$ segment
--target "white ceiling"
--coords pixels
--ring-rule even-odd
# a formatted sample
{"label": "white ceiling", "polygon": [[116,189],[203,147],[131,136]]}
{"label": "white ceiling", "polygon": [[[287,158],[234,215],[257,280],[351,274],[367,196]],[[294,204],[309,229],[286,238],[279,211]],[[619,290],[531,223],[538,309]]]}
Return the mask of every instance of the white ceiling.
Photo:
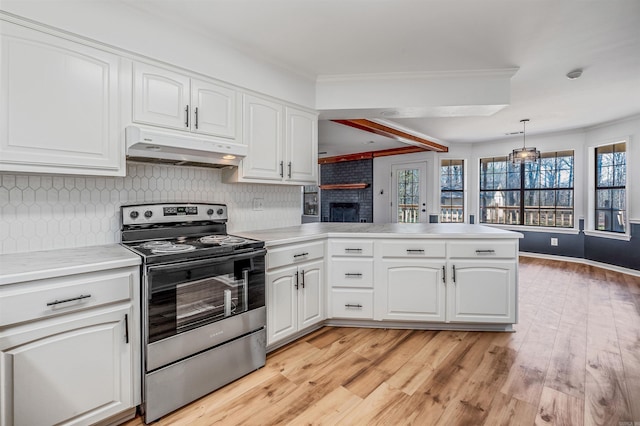
{"label": "white ceiling", "polygon": [[[165,19],[189,23],[189,28],[212,37],[222,38],[247,53],[271,61],[312,78],[346,74],[448,72],[520,68],[511,79],[511,105],[490,116],[398,118],[388,120],[438,139],[446,145],[499,139],[507,133],[522,130],[520,119],[529,118],[528,135],[582,128],[640,113],[640,1],[636,0],[152,0],[119,0],[128,5]],[[388,148],[398,144],[387,139],[333,123],[320,123],[320,150],[335,154]],[[571,81],[564,76],[576,67],[585,70],[581,79]]]}

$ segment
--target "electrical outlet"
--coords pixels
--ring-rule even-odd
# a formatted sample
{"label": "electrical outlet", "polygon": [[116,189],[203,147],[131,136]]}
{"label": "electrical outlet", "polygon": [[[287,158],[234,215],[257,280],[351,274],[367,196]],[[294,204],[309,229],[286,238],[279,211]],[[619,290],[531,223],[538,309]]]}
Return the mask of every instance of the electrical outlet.
{"label": "electrical outlet", "polygon": [[254,198],[253,201],[253,210],[256,211],[260,211],[264,210],[264,199],[262,198]]}
{"label": "electrical outlet", "polygon": [[558,238],[551,238],[551,246],[558,246]]}

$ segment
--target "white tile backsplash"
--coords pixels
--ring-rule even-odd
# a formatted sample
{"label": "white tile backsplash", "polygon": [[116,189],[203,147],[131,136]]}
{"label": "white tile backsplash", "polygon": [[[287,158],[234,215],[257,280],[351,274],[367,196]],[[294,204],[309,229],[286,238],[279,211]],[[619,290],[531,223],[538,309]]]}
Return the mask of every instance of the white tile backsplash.
{"label": "white tile backsplash", "polygon": [[[252,184],[226,184],[221,181],[221,171],[217,169],[132,163],[127,163],[127,177],[107,177],[11,174],[0,173],[0,253],[6,254],[41,250],[80,247],[120,242],[120,208],[122,204],[144,202],[191,201],[218,202],[227,204],[229,213],[228,231],[232,232],[288,226],[300,224],[301,206],[301,192],[298,186]],[[263,211],[253,211],[253,198],[263,198]]]}

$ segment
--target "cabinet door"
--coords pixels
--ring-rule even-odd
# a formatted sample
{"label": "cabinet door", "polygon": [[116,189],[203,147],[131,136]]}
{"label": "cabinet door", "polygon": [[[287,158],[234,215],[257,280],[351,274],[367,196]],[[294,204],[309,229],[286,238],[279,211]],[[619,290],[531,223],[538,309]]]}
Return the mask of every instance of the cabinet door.
{"label": "cabinet door", "polygon": [[317,183],[318,158],[317,149],[318,143],[317,115],[287,107],[285,112],[286,118],[285,171],[287,180],[306,183]]}
{"label": "cabinet door", "polygon": [[302,329],[324,320],[324,288],[323,277],[324,261],[318,261],[299,266],[299,275],[300,279],[298,293],[299,328]]}
{"label": "cabinet door", "polygon": [[266,274],[267,282],[268,301],[267,310],[267,345],[272,344],[294,333],[298,330],[297,296],[297,291],[295,287],[297,267],[282,268],[276,272],[269,272]]}
{"label": "cabinet door", "polygon": [[133,68],[133,121],[136,122],[180,130],[189,130],[191,124],[188,110],[190,102],[190,81],[189,77],[164,69],[143,63],[134,63]]}
{"label": "cabinet door", "polygon": [[282,136],[283,106],[265,99],[245,94],[243,101],[243,122],[244,128],[243,137],[244,143],[248,145],[248,153],[241,165],[243,178],[251,178],[281,181],[286,172],[282,152]]}
{"label": "cabinet door", "polygon": [[429,321],[445,321],[445,307],[446,287],[443,274],[444,262],[440,261],[400,259],[382,261],[382,271],[380,292],[376,287],[375,297],[381,301],[375,307],[380,307],[382,319]]}
{"label": "cabinet door", "polygon": [[517,285],[516,261],[485,261],[470,261],[452,262],[451,269],[451,281],[448,288],[448,295],[447,320],[451,322],[509,323],[514,323],[516,319]]}
{"label": "cabinet door", "polygon": [[0,420],[2,425],[35,425],[56,424],[67,421],[71,424],[91,424],[116,414],[133,406],[132,344],[127,342],[127,319],[132,315],[131,306],[106,310],[88,311],[82,314],[73,314],[13,328],[10,333],[0,333],[0,370],[3,383],[0,389],[0,404],[3,408]]}
{"label": "cabinet door", "polygon": [[125,156],[119,140],[120,129],[118,125],[118,76],[120,60],[117,56],[97,49],[9,23],[3,21],[0,51],[0,159],[0,171],[60,173],[107,175],[124,175]]}
{"label": "cabinet door", "polygon": [[192,131],[197,133],[235,139],[236,135],[236,92],[231,89],[207,82],[191,79],[191,104],[193,111]]}

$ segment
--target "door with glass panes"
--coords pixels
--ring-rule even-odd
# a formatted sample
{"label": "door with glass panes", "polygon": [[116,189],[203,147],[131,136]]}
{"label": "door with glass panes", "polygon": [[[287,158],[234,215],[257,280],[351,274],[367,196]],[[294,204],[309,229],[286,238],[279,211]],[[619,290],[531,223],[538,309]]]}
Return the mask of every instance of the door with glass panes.
{"label": "door with glass panes", "polygon": [[426,193],[426,162],[420,162],[418,163],[408,163],[392,165],[392,187],[391,210],[391,218],[392,222],[401,223],[412,223],[427,222]]}

